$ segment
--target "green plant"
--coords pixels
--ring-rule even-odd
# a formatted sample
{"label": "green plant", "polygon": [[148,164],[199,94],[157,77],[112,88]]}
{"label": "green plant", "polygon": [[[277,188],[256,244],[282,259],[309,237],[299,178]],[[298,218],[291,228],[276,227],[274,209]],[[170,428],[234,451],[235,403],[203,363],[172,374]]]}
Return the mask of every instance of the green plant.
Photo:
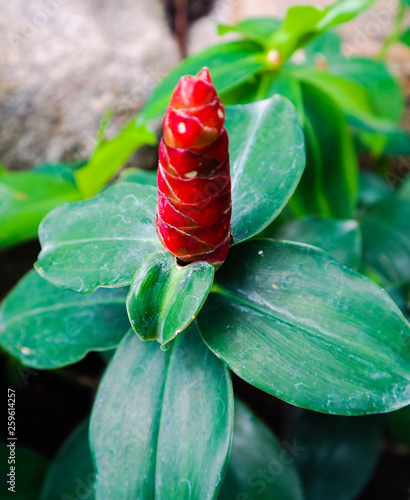
{"label": "green plant", "polygon": [[54,208],[66,202],[83,199],[92,196],[108,183],[117,172],[118,168],[137,147],[146,144],[155,144],[157,137],[144,125],[137,126],[133,123],[123,130],[119,138],[115,140],[115,150],[110,149],[111,141],[104,140],[104,132],[107,122],[103,119],[94,153],[88,161],[83,161],[70,165],[60,163],[42,164],[29,171],[9,171],[4,168],[0,169],[0,249],[17,244],[36,237],[39,224],[48,212]]}
{"label": "green plant", "polygon": [[[234,241],[220,270],[201,260],[181,267],[157,239],[154,222],[156,199],[155,178],[135,169],[96,196],[55,208],[40,225],[41,254],[35,267],[5,299],[0,311],[1,346],[25,365],[39,369],[51,369],[74,363],[91,351],[116,349],[99,388],[91,418],[88,447],[86,422],[68,441],[47,474],[41,499],[50,499],[64,492],[79,496],[75,479],[80,477],[95,498],[174,498],[269,499],[350,499],[356,496],[374,469],[381,440],[383,418],[351,416],[390,412],[410,404],[410,326],[398,307],[408,314],[410,236],[408,224],[410,209],[408,182],[395,191],[378,176],[362,175],[358,186],[358,167],[349,122],[357,138],[377,152],[389,150],[397,139],[405,149],[408,138],[397,126],[402,104],[397,98],[398,88],[381,63],[345,61],[346,66],[359,68],[357,80],[289,62],[290,55],[305,45],[307,61],[324,61],[316,55],[337,48],[327,63],[342,62],[336,37],[323,33],[326,29],[353,16],[368,4],[349,0],[323,10],[310,7],[294,8],[280,28],[274,20],[245,21],[234,28],[249,39],[213,48],[185,62],[155,90],[139,118],[146,120],[161,116],[180,73],[198,71],[197,65],[208,64],[227,105],[226,116],[232,177],[232,230]],[[251,385],[304,409],[291,435],[295,441],[280,443],[240,400],[234,401],[229,369]],[[391,110],[385,110],[379,87],[391,89]],[[406,422],[407,408],[386,418]],[[351,465],[360,456],[360,468]],[[323,475],[323,459],[329,467]]]}

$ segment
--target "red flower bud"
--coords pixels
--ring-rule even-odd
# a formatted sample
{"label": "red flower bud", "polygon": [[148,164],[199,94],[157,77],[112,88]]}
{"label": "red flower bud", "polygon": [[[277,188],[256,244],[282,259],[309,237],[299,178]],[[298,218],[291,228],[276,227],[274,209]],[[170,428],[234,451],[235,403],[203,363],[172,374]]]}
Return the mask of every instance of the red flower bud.
{"label": "red flower bud", "polygon": [[221,264],[226,258],[231,240],[231,184],[227,132],[223,126],[225,119],[225,111],[211,79],[208,68],[204,68],[195,76],[185,76],[180,79],[174,91],[165,115],[163,125],[164,135],[159,146],[158,197],[156,215],[156,227],[158,236],[165,247],[182,262],[208,261],[214,264]]}

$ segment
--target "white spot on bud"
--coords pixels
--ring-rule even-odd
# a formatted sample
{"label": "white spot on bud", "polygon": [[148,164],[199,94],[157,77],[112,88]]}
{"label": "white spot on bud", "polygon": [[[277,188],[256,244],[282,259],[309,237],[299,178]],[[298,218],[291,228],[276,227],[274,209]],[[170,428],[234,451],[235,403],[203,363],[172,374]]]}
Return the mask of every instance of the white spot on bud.
{"label": "white spot on bud", "polygon": [[220,119],[224,118],[224,113],[222,109],[220,108],[219,108],[217,113],[219,118],[222,118]]}
{"label": "white spot on bud", "polygon": [[198,172],[196,171],[193,171],[189,172],[185,174],[185,178],[191,179],[192,178],[196,176],[197,176]]}
{"label": "white spot on bud", "polygon": [[178,125],[178,131],[180,134],[184,134],[186,131],[186,127],[185,123],[181,122]]}

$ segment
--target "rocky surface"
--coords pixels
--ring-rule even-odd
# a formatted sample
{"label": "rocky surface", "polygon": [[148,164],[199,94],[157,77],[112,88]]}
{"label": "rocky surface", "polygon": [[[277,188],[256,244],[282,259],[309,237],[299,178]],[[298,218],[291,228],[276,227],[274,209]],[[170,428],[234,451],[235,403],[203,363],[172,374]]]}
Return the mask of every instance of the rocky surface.
{"label": "rocky surface", "polygon": [[[99,121],[105,108],[114,108],[113,122],[108,132],[112,134],[136,113],[154,85],[179,59],[178,48],[165,21],[163,7],[159,0],[21,0],[3,3],[0,21],[0,160],[9,167],[16,168],[28,167],[36,163],[60,159],[73,160],[86,156],[92,149]],[[234,22],[246,16],[265,15],[282,16],[290,4],[309,2],[290,0],[275,3],[270,0],[219,0],[210,15],[194,23],[190,31],[188,51],[192,53],[211,43],[216,38],[215,21]],[[376,54],[381,42],[390,27],[397,5],[394,0],[381,0],[376,7],[342,29],[347,54]],[[410,78],[410,56],[406,49],[397,47],[389,54],[393,70],[402,77]],[[328,4],[325,0],[313,3]]]}

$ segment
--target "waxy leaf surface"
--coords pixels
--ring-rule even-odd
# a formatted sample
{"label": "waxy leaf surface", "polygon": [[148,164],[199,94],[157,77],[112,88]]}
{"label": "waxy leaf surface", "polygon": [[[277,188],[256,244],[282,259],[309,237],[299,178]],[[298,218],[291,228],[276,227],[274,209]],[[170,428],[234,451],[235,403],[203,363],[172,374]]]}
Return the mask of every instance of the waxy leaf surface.
{"label": "waxy leaf surface", "polygon": [[276,230],[271,230],[267,229],[263,236],[276,238],[277,239],[309,244],[320,248],[324,250],[345,266],[353,268],[357,268],[361,259],[361,235],[359,226],[356,220],[342,220],[316,216],[307,216],[302,218],[291,221],[285,224]]}
{"label": "waxy leaf surface", "polygon": [[202,306],[212,285],[214,274],[214,266],[208,262],[197,262],[181,267],[176,264],[176,259],[168,251],[151,253],[141,264],[133,278],[127,300],[127,309],[132,327],[142,340],[157,340],[163,346],[174,338],[190,324]]}
{"label": "waxy leaf surface", "polygon": [[87,420],[78,427],[69,437],[50,466],[45,479],[41,495],[39,500],[54,500],[58,499],[77,500],[94,500],[94,474],[92,460],[89,447],[88,436],[89,421]]}
{"label": "waxy leaf surface", "polygon": [[237,500],[241,498],[246,498],[254,500],[304,500],[300,479],[294,464],[299,456],[299,450],[293,450],[287,442],[288,449],[282,447],[268,428],[242,403],[236,398],[235,403],[234,432],[231,453],[226,474],[220,495],[221,500]]}
{"label": "waxy leaf surface", "polygon": [[38,368],[54,368],[80,361],[90,350],[106,350],[118,345],[129,328],[125,305],[127,289],[99,290],[93,294],[85,295],[56,287],[39,276],[34,270],[25,276],[5,299],[0,308],[0,346],[26,365]]}
{"label": "waxy leaf surface", "polygon": [[390,196],[367,208],[365,212],[361,223],[365,264],[373,271],[380,275],[385,284],[402,283],[410,280],[410,200]]}
{"label": "waxy leaf surface", "polygon": [[277,95],[272,98],[245,105],[230,106],[226,107],[226,126],[230,139],[230,152],[232,187],[232,230],[235,244],[248,239],[264,229],[280,212],[287,202],[295,189],[303,172],[305,161],[303,134],[294,107],[283,97]]}
{"label": "waxy leaf surface", "polygon": [[410,353],[408,349],[410,338],[410,327],[398,308],[384,291],[367,278],[341,265],[327,254],[311,246],[263,239],[248,242],[231,250],[229,258],[217,274],[215,284],[196,321],[206,343],[240,377],[259,388],[293,404],[321,412],[351,415],[384,412],[410,404]]}
{"label": "waxy leaf surface", "polygon": [[204,500],[216,498],[227,462],[230,447],[233,415],[233,398],[230,378],[226,366],[205,347],[195,326],[191,326],[174,341],[167,353],[160,350],[158,344],[153,342],[142,342],[133,331],[122,342],[108,368],[99,389],[93,411],[90,432],[90,443],[97,470],[96,485],[96,498],[138,498],[146,500],[159,500],[200,498]]}
{"label": "waxy leaf surface", "polygon": [[152,252],[162,248],[155,231],[154,222],[154,215],[156,200],[156,192],[155,187],[133,183],[118,183],[108,188],[94,198],[58,207],[45,218],[40,226],[39,235],[42,248],[36,267],[41,275],[58,286],[66,287],[79,292],[88,293],[100,286],[113,287],[128,285],[135,271],[144,258]]}
{"label": "waxy leaf surface", "polygon": [[299,470],[307,500],[355,500],[374,472],[383,444],[382,420],[376,416],[356,418],[328,415],[304,411],[297,420],[291,433],[292,440],[303,450],[295,463]]}

